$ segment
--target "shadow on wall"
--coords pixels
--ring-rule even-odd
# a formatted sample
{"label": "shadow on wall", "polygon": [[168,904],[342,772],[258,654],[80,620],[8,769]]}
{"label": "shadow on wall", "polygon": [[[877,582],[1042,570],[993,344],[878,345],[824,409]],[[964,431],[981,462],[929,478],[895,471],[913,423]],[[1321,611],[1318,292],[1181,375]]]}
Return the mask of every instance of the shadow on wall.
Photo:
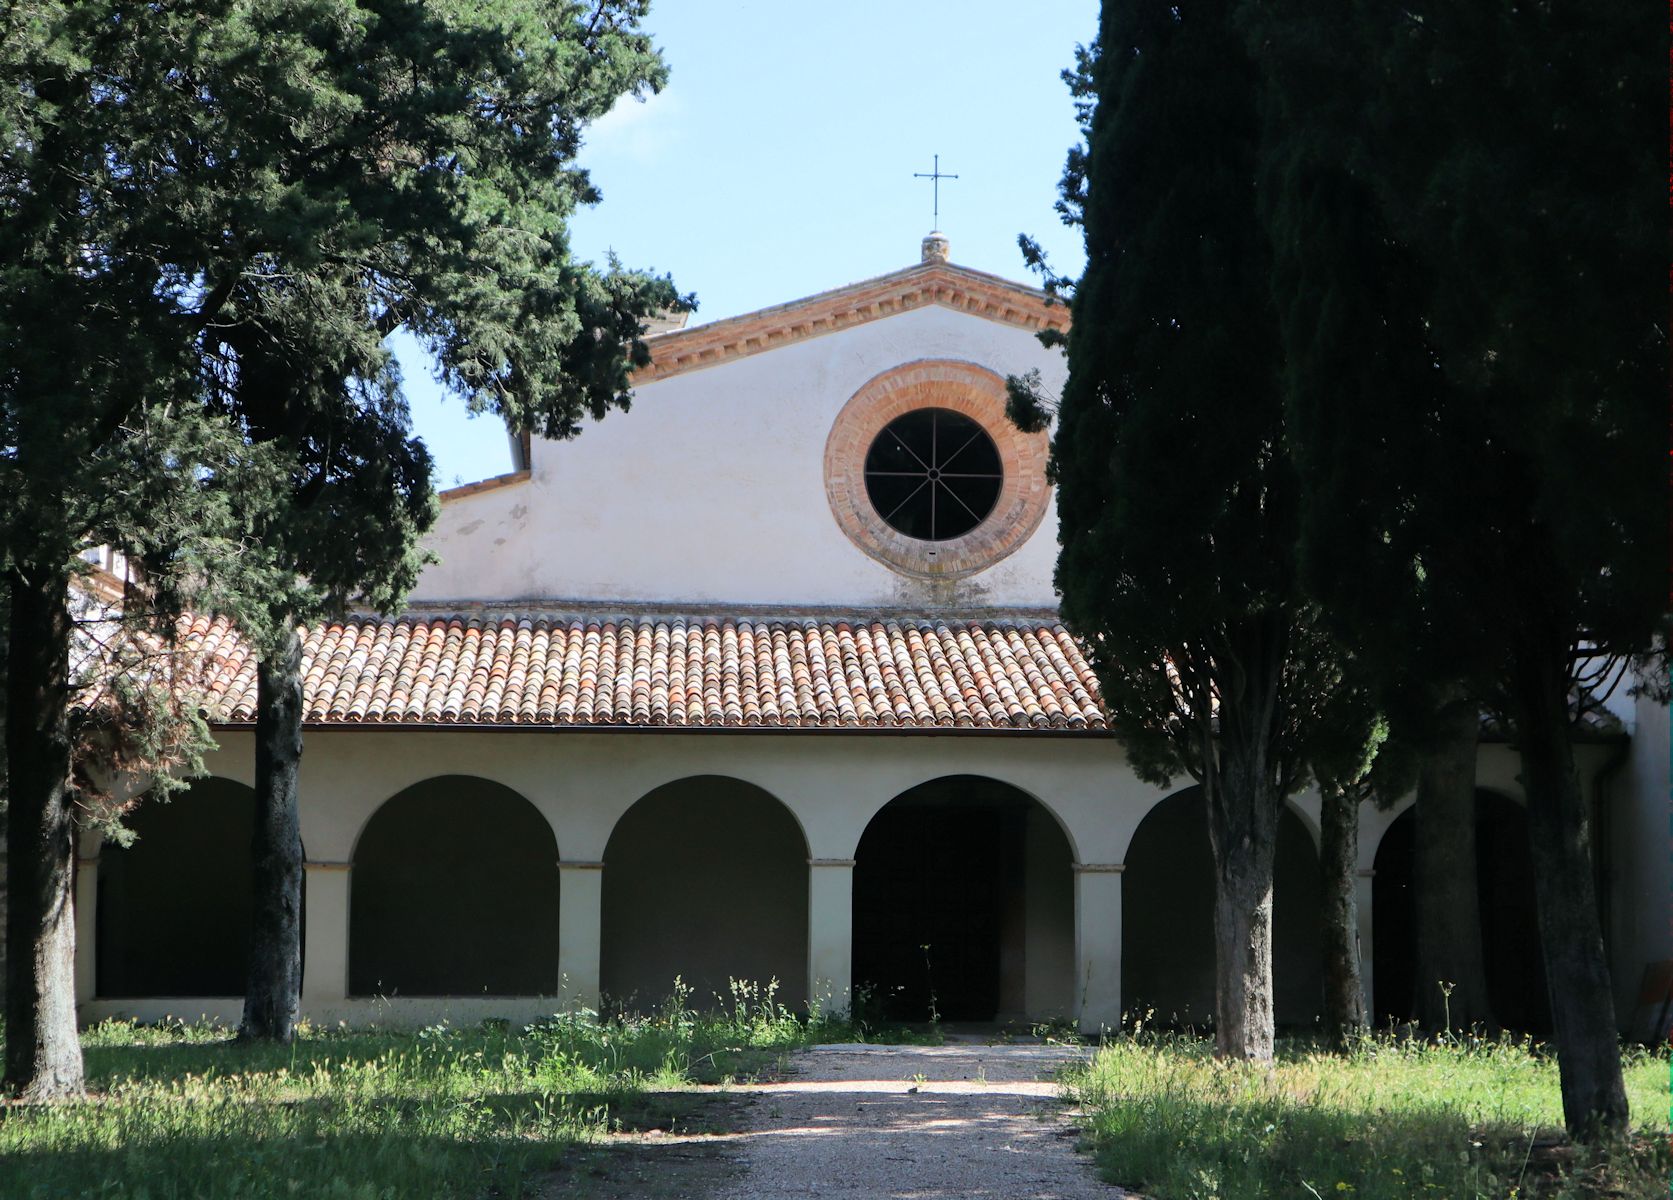
{"label": "shadow on wall", "polygon": [[777,1000],[797,1012],[807,1004],[809,851],[800,825],[786,807],[766,790],[727,776],[698,776],[663,785],[640,799],[617,821],[604,853],[601,946],[601,992],[616,1009],[645,1011],[657,1008],[669,995],[677,975],[691,992],[688,1003],[700,1008],[730,1005],[729,978],[761,985],[778,980]]}
{"label": "shadow on wall", "polygon": [[251,847],[255,806],[254,791],[242,783],[212,777],[199,780],[162,802],[146,795],[126,819],[137,838],[128,849],[107,842],[100,852],[96,902],[95,993],[102,998],[242,996],[252,908]]}
{"label": "shadow on wall", "polygon": [[[1151,1012],[1150,1024],[1203,1027],[1215,1012],[1214,873],[1205,802],[1200,788],[1191,787],[1157,803],[1140,823],[1127,853],[1122,880],[1122,1008],[1129,1018]],[[1311,1028],[1322,1015],[1322,876],[1314,842],[1300,818],[1287,805],[1281,813],[1275,864],[1273,954],[1276,1023],[1291,1030]]]}
{"label": "shadow on wall", "polygon": [[557,845],[550,824],[534,805],[504,785],[469,776],[443,776],[416,784],[387,801],[372,815],[355,846],[350,888],[349,991],[354,996],[554,996],[558,990],[559,873]]}
{"label": "shadow on wall", "polygon": [[[1495,792],[1477,789],[1476,798],[1477,880],[1488,1000],[1497,1021],[1507,1029],[1544,1036],[1551,1032],[1548,995],[1538,935],[1532,864],[1525,812],[1521,805]],[[1416,967],[1415,901],[1412,891],[1416,809],[1410,807],[1391,824],[1377,848],[1373,881],[1374,1015],[1378,1024],[1411,1020],[1415,1011]]]}

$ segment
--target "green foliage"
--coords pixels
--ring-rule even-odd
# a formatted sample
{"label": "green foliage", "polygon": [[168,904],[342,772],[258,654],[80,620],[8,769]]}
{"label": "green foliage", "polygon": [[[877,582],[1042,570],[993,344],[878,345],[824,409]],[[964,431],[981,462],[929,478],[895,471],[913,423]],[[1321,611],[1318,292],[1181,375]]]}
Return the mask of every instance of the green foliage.
{"label": "green foliage", "polygon": [[697,1122],[701,1112],[665,1094],[753,1075],[796,1046],[842,1038],[846,1027],[828,1022],[805,1023],[762,998],[764,990],[741,984],[739,1005],[724,1013],[696,1014],[675,1002],[653,1017],[603,1021],[588,1013],[563,1014],[520,1028],[500,1020],[460,1029],[445,1023],[415,1031],[301,1029],[294,1045],[231,1043],[224,1029],[205,1025],[104,1023],[87,1030],[83,1039],[94,1101],[14,1111],[0,1125],[0,1194],[22,1197],[106,1196],[130,1199],[187,1194],[209,1200],[229,1198],[531,1195],[543,1186],[540,1176],[580,1144],[652,1119]]}
{"label": "green foliage", "polygon": [[[1278,323],[1269,285],[1270,257],[1256,210],[1259,135],[1257,71],[1231,21],[1232,3],[1106,5],[1098,43],[1067,76],[1087,118],[1087,147],[1072,151],[1061,190],[1063,219],[1085,229],[1088,266],[1073,290],[1068,379],[1057,413],[1050,471],[1058,487],[1061,551],[1056,575],[1066,619],[1086,640],[1135,770],[1162,784],[1185,772],[1200,780],[1217,772],[1215,722],[1226,736],[1261,744],[1266,786],[1275,797],[1305,784],[1313,741],[1327,735],[1364,743],[1366,714],[1331,702],[1343,679],[1339,654],[1299,585],[1297,487],[1280,381]],[[1052,408],[1027,379],[1012,380],[1012,412],[1037,427]]]}
{"label": "green foliage", "polygon": [[1555,1063],[1541,1048],[1524,1042],[1463,1039],[1440,1045],[1384,1035],[1367,1039],[1345,1059],[1304,1043],[1283,1046],[1270,1069],[1214,1060],[1211,1042],[1142,1033],[1107,1044],[1086,1068],[1067,1079],[1071,1094],[1088,1113],[1092,1146],[1108,1179],[1162,1200],[1201,1200],[1349,1196],[1382,1200],[1418,1196],[1501,1198],[1659,1194],[1673,1165],[1668,1146],[1668,1061],[1665,1053],[1626,1052],[1624,1062],[1635,1111],[1652,1114],[1632,1140],[1593,1151],[1575,1151],[1561,1134]]}
{"label": "green foliage", "polygon": [[1267,71],[1269,142],[1263,199],[1279,265],[1273,281],[1285,319],[1286,378],[1305,469],[1304,525],[1310,583],[1360,639],[1392,647],[1383,666],[1397,677],[1459,680],[1505,711],[1504,681],[1513,647],[1544,643],[1543,654],[1564,658],[1571,645],[1614,657],[1648,652],[1666,617],[1666,321],[1661,154],[1642,133],[1661,118],[1661,59],[1643,39],[1643,14],[1621,7],[1546,2],[1506,7],[1336,5],[1308,0],[1249,0],[1242,15]]}

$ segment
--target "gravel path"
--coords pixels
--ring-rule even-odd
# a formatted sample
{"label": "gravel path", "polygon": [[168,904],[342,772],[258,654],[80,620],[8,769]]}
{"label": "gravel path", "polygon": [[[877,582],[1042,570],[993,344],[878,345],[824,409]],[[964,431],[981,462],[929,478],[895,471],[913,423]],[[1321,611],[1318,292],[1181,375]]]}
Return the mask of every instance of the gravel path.
{"label": "gravel path", "polygon": [[1077,1054],[1071,1049],[1028,1045],[955,1044],[936,1047],[831,1045],[814,1047],[793,1057],[786,1081],[735,1089],[756,1095],[733,1147],[743,1172],[719,1191],[724,1200],[764,1200],[810,1196],[1033,1200],[1112,1200],[1126,1193],[1099,1181],[1088,1158],[1074,1151],[1075,1136],[1050,1075]]}

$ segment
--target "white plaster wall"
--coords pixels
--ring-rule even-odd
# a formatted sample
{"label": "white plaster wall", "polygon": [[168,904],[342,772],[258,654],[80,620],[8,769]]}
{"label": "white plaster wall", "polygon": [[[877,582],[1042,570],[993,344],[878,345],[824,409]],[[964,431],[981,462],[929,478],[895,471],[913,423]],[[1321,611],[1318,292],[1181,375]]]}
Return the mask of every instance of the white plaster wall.
{"label": "white plaster wall", "polygon": [[[974,774],[1009,783],[1039,801],[1059,821],[1077,869],[1073,897],[1028,895],[1027,1006],[1033,1016],[1049,1016],[1065,1005],[1113,1025],[1118,1009],[1098,998],[1120,987],[1120,865],[1139,822],[1167,794],[1133,776],[1115,739],[1100,737],[701,733],[504,732],[370,729],[310,733],[301,769],[302,833],[310,862],[308,960],[304,1007],[316,1020],[429,1020],[447,1012],[514,1015],[552,1011],[559,998],[457,1002],[414,999],[394,1003],[346,999],[349,872],[357,837],[377,807],[412,784],[443,774],[473,775],[503,784],[528,799],[553,826],[563,870],[561,953],[579,974],[578,995],[597,984],[600,861],[618,818],[637,800],[666,783],[701,775],[732,777],[757,785],[783,803],[806,837],[807,855],[822,865],[811,870],[809,953],[816,980],[846,975],[848,868],[866,825],[884,804],[916,785],[949,775]],[[1611,785],[1622,794],[1616,842],[1615,936],[1623,1021],[1642,960],[1667,953],[1667,812],[1643,801],[1667,785],[1668,724],[1664,708],[1642,718],[1629,762]],[[98,1000],[87,989],[83,1017],[208,1013],[237,1019],[237,1000]],[[1485,745],[1478,764],[1479,784],[1521,801],[1516,754],[1506,745]],[[225,732],[206,766],[216,776],[252,783],[252,735]],[[1365,809],[1360,868],[1372,868],[1380,838],[1409,800],[1389,812]],[[1612,748],[1582,747],[1579,769],[1589,788]],[[95,941],[91,904],[78,917],[83,965],[91,965]],[[1316,797],[1305,796],[1295,806],[1307,817],[1315,816]],[[1369,962],[1372,931],[1364,912],[1364,955]],[[1166,914],[1128,913],[1126,919],[1155,922]],[[89,886],[98,871],[96,858],[83,869]]]}
{"label": "white plaster wall", "polygon": [[[418,601],[565,599],[872,607],[928,604],[927,590],[863,553],[842,533],[829,509],[822,472],[826,439],[839,411],[862,385],[882,371],[922,358],[973,361],[1003,376],[1038,368],[1051,391],[1061,389],[1064,357],[1041,346],[1031,332],[932,305],[639,387],[629,413],[614,413],[570,443],[534,442],[530,482],[449,500],[428,544],[443,560],[425,571],[413,595]],[[1054,608],[1051,576],[1057,550],[1054,506],[1029,541],[1003,561],[961,582],[957,604]]]}
{"label": "white plaster wall", "polygon": [[1633,712],[1633,737],[1627,761],[1607,784],[1612,823],[1611,844],[1615,901],[1612,912],[1612,974],[1615,981],[1618,1017],[1624,1025],[1632,1020],[1645,965],[1673,957],[1673,794],[1670,790],[1669,708],[1640,697]]}

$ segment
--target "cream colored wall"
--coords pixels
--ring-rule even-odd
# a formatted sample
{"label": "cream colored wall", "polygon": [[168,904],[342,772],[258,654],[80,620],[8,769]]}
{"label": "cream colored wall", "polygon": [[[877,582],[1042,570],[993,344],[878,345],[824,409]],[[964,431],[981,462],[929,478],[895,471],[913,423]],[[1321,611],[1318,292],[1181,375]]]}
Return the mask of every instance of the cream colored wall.
{"label": "cream colored wall", "polygon": [[[1003,375],[1039,369],[1048,388],[1060,388],[1065,361],[1024,330],[932,305],[636,388],[631,411],[613,413],[569,443],[535,441],[530,482],[449,500],[429,545],[443,560],[425,570],[413,599],[427,601],[542,598],[616,600],[669,605],[677,602],[839,606],[922,605],[949,601],[862,553],[839,529],[829,509],[822,473],[825,441],[839,411],[862,385],[884,370],[921,358],[971,361]],[[964,606],[1056,607],[1050,579],[1056,552],[1056,516],[1053,508],[1029,541],[1007,559],[960,582],[951,602]]]}
{"label": "cream colored wall", "polygon": [[1024,1012],[1034,1019],[1059,1019],[1074,1016],[1075,971],[1074,915],[1075,909],[1072,855],[1065,856],[1066,839],[1049,813],[1038,807],[1028,811],[1025,841],[1025,935],[1026,975]]}
{"label": "cream colored wall", "polygon": [[1611,914],[1612,971],[1617,999],[1617,1016],[1623,1024],[1632,1021],[1645,965],[1673,958],[1673,794],[1670,790],[1669,708],[1638,697],[1632,708],[1633,739],[1627,757],[1605,784],[1611,824],[1609,832],[1615,899]]}
{"label": "cream colored wall", "polygon": [[[918,784],[950,775],[983,775],[1016,786],[1051,811],[1035,813],[1024,856],[1035,866],[1051,856],[1043,820],[1059,822],[1073,863],[1071,885],[1060,890],[1044,870],[1029,870],[1024,996],[1030,1017],[1076,1012],[1085,1028],[1114,1027],[1119,1019],[1122,866],[1137,824],[1166,793],[1136,779],[1111,738],[700,733],[641,734],[366,730],[310,733],[302,769],[302,832],[308,855],[308,933],[304,1009],[313,1020],[431,1020],[441,1016],[532,1016],[569,1002],[596,1003],[599,987],[605,850],[618,820],[635,802],[665,784],[697,776],[725,776],[755,785],[782,802],[805,836],[808,867],[806,963],[787,966],[825,1002],[845,1003],[851,952],[852,857],[867,823],[885,803]],[[450,774],[472,775],[502,783],[530,801],[552,826],[560,855],[562,992],[553,998],[346,1000],[350,866],[359,832],[381,804],[415,782]],[[237,999],[115,1001],[92,997],[90,968],[95,940],[91,900],[98,876],[97,845],[89,841],[78,886],[81,995],[85,1019],[115,1014],[238,1017]],[[1486,745],[1477,771],[1480,784],[1521,800],[1515,753],[1504,745]],[[221,733],[222,748],[206,763],[214,775],[252,784],[250,734]],[[1405,804],[1391,811],[1365,810],[1361,838],[1361,870],[1370,872],[1379,841]],[[1365,875],[1361,906],[1362,952],[1369,968],[1371,949],[1369,874]],[[1589,781],[1609,751],[1585,747],[1580,769]],[[1317,797],[1303,797],[1295,806],[1309,824],[1316,822]],[[1633,907],[1630,892],[1618,897],[1617,916]]]}

